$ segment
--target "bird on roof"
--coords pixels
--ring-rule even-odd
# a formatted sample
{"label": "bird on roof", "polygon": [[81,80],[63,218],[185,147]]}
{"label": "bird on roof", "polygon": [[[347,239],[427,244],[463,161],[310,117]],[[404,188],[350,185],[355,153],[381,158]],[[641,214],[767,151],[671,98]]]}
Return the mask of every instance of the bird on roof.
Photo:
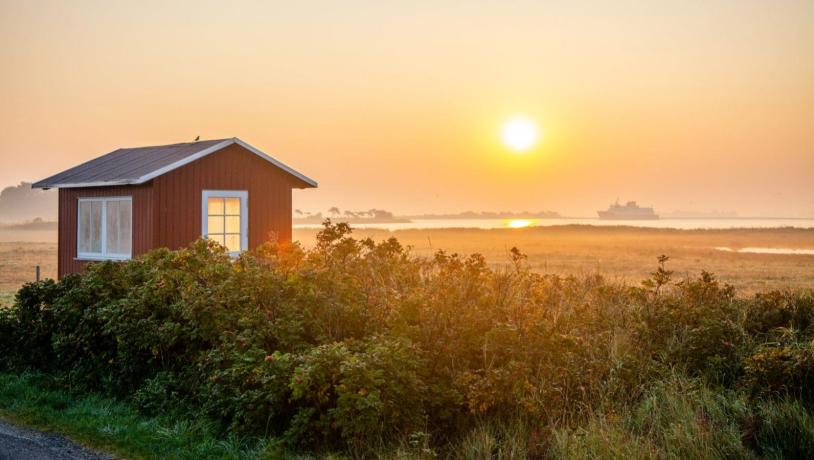
{"label": "bird on roof", "polygon": [[196,136],[196,139],[195,137],[194,141],[198,141],[200,140],[200,136]]}

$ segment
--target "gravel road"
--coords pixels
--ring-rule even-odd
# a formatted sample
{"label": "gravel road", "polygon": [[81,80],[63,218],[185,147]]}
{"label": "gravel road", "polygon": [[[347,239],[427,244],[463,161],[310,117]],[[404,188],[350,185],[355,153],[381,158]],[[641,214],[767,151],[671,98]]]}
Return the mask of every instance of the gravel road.
{"label": "gravel road", "polygon": [[0,420],[0,460],[112,460],[114,457],[89,450],[57,435],[24,428]]}

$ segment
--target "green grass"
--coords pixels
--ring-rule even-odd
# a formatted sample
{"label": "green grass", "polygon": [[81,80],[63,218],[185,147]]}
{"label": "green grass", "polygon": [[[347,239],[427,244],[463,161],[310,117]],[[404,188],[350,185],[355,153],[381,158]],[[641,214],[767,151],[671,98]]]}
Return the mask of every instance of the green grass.
{"label": "green grass", "polygon": [[268,442],[242,439],[236,437],[218,438],[210,424],[199,420],[173,420],[158,418],[147,418],[138,414],[135,409],[124,403],[96,395],[73,397],[66,392],[50,385],[47,377],[37,374],[10,375],[0,373],[0,417],[26,426],[62,434],[80,444],[126,458],[145,459],[171,458],[176,459],[227,459],[262,458]]}
{"label": "green grass", "polygon": [[[641,401],[619,413],[597,414],[586,423],[574,428],[555,428],[551,434],[540,439],[547,447],[530,442],[534,437],[528,425],[489,423],[476,427],[447,453],[451,458],[481,459],[494,458],[525,458],[532,453],[556,459],[579,458],[710,458],[810,458],[814,453],[814,417],[796,400],[752,401],[735,391],[709,388],[696,381],[674,378],[656,385]],[[124,458],[143,459],[238,459],[249,458],[272,459],[305,459],[310,457],[277,450],[269,441],[244,439],[236,437],[219,438],[208,422],[145,417],[125,403],[96,395],[74,397],[50,384],[49,377],[41,374],[0,374],[0,417],[24,425],[65,435],[80,444]],[[385,459],[435,459],[436,454],[419,446],[403,446],[390,452],[378,452],[377,457]],[[323,458],[344,458],[329,454]]]}
{"label": "green grass", "polygon": [[814,454],[814,418],[799,401],[791,399],[753,401],[741,393],[731,390],[708,387],[696,381],[677,377],[656,384],[640,402],[620,413],[596,414],[591,420],[575,429],[559,429],[554,432],[551,448],[548,453],[551,458],[625,458],[638,459],[661,458],[671,459],[692,458],[704,459],[811,458]]}

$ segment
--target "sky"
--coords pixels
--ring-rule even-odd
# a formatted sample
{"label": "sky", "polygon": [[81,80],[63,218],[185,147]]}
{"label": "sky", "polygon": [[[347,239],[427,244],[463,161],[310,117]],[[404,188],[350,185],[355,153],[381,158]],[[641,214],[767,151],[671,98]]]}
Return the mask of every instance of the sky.
{"label": "sky", "polygon": [[[569,216],[589,216],[618,198],[655,206],[657,210],[734,211],[743,216],[814,217],[814,2],[809,0],[739,1],[380,1],[84,1],[0,1],[0,187],[37,180],[117,148],[236,136],[320,182],[319,189],[295,191],[293,207],[305,210],[381,208],[404,214],[474,210],[553,210]],[[521,155],[500,143],[501,124],[519,114],[536,122],[542,141]]]}

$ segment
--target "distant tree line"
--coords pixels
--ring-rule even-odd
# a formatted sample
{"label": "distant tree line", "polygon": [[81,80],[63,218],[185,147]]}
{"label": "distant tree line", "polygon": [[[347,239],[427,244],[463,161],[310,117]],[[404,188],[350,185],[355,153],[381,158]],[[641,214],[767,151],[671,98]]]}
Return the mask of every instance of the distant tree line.
{"label": "distant tree line", "polygon": [[0,191],[0,223],[20,223],[30,221],[36,218],[40,218],[44,220],[55,220],[57,216],[58,201],[56,190],[48,190],[32,189],[30,182],[22,182],[18,185],[7,187]]}
{"label": "distant tree line", "polygon": [[392,212],[385,210],[372,208],[368,210],[355,211],[351,210],[342,211],[339,207],[333,206],[328,209],[325,215],[321,212],[312,213],[298,209],[294,210],[295,217],[312,220],[321,220],[326,217],[337,219],[343,217],[350,220],[357,219],[372,219],[377,220],[395,218]]}

